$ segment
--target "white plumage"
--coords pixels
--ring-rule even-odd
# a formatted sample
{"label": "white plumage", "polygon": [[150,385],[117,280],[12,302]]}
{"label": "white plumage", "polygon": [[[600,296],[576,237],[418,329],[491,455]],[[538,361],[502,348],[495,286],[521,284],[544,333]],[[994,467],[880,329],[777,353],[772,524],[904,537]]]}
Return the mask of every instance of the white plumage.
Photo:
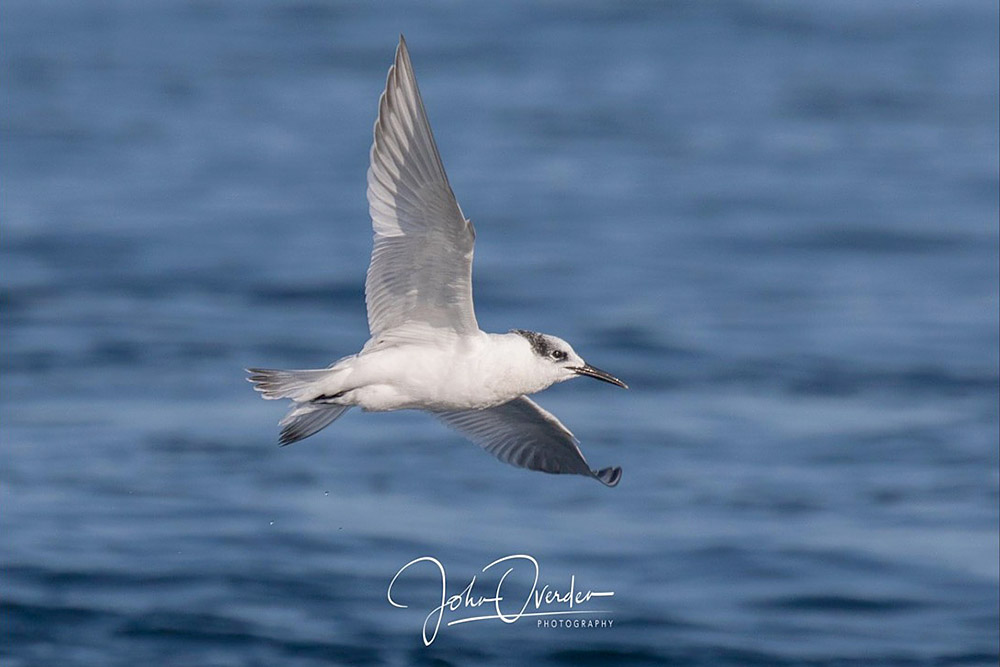
{"label": "white plumage", "polygon": [[587,364],[568,343],[556,337],[523,330],[491,335],[479,330],[473,307],[471,277],[475,232],[452,192],[428,121],[405,42],[402,36],[379,105],[370,157],[367,192],[375,242],[365,286],[370,338],[359,354],[342,358],[326,369],[302,370],[247,369],[255,389],[268,399],[291,399],[294,406],[282,421],[281,445],[289,444],[320,431],[354,405],[368,411],[424,409],[507,463],[535,471],[589,475],[612,487],[621,479],[621,468],[590,469],[573,434],[554,417],[525,396],[582,374],[626,387],[620,380]]}

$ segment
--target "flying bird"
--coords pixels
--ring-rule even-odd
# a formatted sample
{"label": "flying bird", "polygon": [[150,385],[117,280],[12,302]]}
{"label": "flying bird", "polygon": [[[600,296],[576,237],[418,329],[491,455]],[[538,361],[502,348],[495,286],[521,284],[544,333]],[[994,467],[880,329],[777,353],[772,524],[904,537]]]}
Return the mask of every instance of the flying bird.
{"label": "flying bird", "polygon": [[549,473],[585,475],[614,487],[621,480],[621,467],[590,468],[573,434],[554,416],[526,397],[559,382],[586,375],[627,389],[623,381],[585,362],[566,341],[551,335],[516,329],[502,335],[480,331],[473,307],[471,276],[475,231],[458,204],[448,180],[426,114],[405,41],[401,36],[379,105],[367,178],[367,197],[375,237],[365,288],[370,338],[358,354],[343,357],[327,368],[307,370],[247,369],[248,379],[265,399],[292,399],[292,409],[281,421],[280,445],[287,445],[318,433],[355,405],[370,412],[418,409],[427,411],[507,464]]}

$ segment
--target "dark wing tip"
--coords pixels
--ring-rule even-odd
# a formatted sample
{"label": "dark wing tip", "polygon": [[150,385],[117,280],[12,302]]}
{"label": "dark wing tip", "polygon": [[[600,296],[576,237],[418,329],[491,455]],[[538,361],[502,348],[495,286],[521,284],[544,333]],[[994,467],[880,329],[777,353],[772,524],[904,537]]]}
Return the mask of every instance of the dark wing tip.
{"label": "dark wing tip", "polygon": [[398,62],[402,60],[409,60],[409,56],[407,43],[402,33],[400,33],[400,38],[397,47],[396,61]]}
{"label": "dark wing tip", "polygon": [[303,439],[309,435],[308,433],[304,435],[300,427],[293,423],[284,427],[281,432],[278,441],[279,446],[284,447]]}
{"label": "dark wing tip", "polygon": [[608,487],[614,487],[620,482],[622,475],[622,468],[618,466],[614,466],[595,471],[592,471],[593,476]]}

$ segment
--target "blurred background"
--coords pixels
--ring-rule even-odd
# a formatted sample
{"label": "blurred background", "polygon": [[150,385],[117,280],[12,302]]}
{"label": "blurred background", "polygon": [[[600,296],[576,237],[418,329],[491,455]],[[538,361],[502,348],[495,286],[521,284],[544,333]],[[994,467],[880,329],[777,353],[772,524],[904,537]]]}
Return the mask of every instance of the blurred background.
{"label": "blurred background", "polygon": [[[0,19],[0,658],[5,665],[620,664],[997,664],[998,632],[998,8],[988,1],[556,3],[91,2],[3,0]],[[321,367],[360,348],[367,336],[362,284],[371,246],[364,177],[377,103],[400,31],[405,33],[452,186],[478,230],[475,288],[479,322],[489,332],[523,327],[565,337],[591,362],[627,380],[630,392],[583,380],[553,388],[538,399],[577,433],[592,466],[623,465],[624,481],[614,490],[580,477],[553,477],[506,467],[422,413],[368,415],[354,410],[320,436],[281,450],[275,444],[283,405],[262,402],[244,380],[244,366]],[[538,629],[533,621],[455,625],[424,649],[419,630],[425,611],[393,609],[385,599],[387,583],[407,561],[428,554],[444,562],[456,594],[486,563],[513,552],[537,557],[543,583],[610,591],[611,629]],[[414,572],[413,586],[435,596],[430,568]]]}

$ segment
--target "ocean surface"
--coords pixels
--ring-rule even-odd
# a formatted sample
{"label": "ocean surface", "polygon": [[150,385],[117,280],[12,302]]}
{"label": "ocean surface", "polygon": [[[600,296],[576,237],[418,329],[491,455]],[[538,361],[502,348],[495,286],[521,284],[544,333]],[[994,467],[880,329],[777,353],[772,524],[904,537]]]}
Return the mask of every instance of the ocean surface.
{"label": "ocean surface", "polygon": [[[116,665],[997,665],[998,641],[998,7],[989,1],[573,3],[90,2],[3,0],[0,13],[0,657],[3,667]],[[405,33],[453,189],[479,231],[474,281],[478,319],[484,330],[533,329],[567,338],[588,361],[627,380],[630,391],[587,380],[565,383],[537,397],[576,433],[592,466],[622,465],[624,480],[612,490],[584,477],[547,475],[506,467],[422,413],[349,414],[323,433],[286,449],[275,446],[284,405],[262,401],[244,380],[243,367],[318,368],[359,349],[367,337],[362,283],[371,245],[364,177],[377,101],[400,32]],[[503,590],[507,612],[568,612],[568,602],[533,602],[530,556],[540,567],[536,590],[614,593],[573,604],[581,614],[447,624],[488,612],[505,566],[484,567],[507,555],[519,555]],[[428,647],[420,628],[441,600],[441,572],[423,556],[441,563],[454,604]]]}

